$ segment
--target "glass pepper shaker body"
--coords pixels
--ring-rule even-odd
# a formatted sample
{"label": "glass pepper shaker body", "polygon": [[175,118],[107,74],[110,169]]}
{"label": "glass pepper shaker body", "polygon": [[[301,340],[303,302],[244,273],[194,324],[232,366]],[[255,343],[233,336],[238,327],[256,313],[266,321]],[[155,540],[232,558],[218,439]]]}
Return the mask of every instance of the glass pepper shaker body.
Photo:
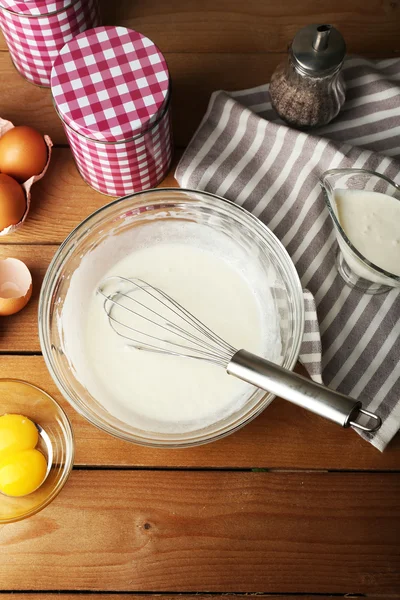
{"label": "glass pepper shaker body", "polygon": [[345,87],[343,75],[341,70],[346,50],[345,42],[339,31],[329,25],[311,25],[300,30],[296,35],[291,46],[288,58],[277,67],[271,79],[270,88],[270,93],[272,104],[281,118],[294,127],[305,128],[325,125],[337,116],[345,100]]}

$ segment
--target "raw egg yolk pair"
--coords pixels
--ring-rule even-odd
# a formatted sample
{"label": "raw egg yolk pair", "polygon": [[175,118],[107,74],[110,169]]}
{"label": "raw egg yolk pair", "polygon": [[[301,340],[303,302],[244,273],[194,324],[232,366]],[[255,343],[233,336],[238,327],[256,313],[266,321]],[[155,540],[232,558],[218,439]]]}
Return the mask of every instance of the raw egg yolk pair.
{"label": "raw egg yolk pair", "polygon": [[10,496],[18,497],[28,495],[37,489],[44,481],[47,471],[47,461],[41,452],[36,449],[39,439],[38,431],[34,423],[26,417],[16,414],[5,414],[0,417],[0,492]]}

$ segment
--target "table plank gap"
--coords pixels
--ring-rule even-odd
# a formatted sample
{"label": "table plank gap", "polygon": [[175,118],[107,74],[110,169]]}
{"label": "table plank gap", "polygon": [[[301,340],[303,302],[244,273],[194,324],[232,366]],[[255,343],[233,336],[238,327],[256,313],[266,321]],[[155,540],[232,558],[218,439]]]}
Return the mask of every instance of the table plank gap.
{"label": "table plank gap", "polygon": [[257,473],[298,474],[305,473],[316,474],[320,473],[345,474],[400,474],[400,469],[338,469],[298,468],[288,469],[284,467],[264,468],[225,466],[170,466],[166,465],[160,466],[145,466],[95,465],[74,465],[74,471],[103,471],[107,472],[111,471],[134,472],[141,471],[164,472],[222,472],[245,473]]}

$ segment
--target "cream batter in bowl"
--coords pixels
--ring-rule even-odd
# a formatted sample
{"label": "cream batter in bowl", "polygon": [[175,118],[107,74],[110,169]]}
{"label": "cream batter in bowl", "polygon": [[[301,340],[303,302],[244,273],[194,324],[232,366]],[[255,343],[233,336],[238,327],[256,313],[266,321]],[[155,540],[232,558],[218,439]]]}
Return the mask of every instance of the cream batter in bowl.
{"label": "cream batter in bowl", "polygon": [[76,228],[61,246],[50,265],[42,287],[39,310],[39,332],[43,354],[50,372],[63,395],[76,410],[96,426],[120,438],[141,444],[165,447],[189,446],[211,441],[233,432],[259,414],[272,401],[273,396],[229,375],[218,366],[181,357],[158,355],[134,349],[111,328],[98,287],[109,276],[139,277],[158,287],[173,297],[235,347],[244,348],[290,369],[295,366],[303,334],[304,312],[301,286],[293,264],[280,242],[259,220],[237,205],[207,193],[181,189],[156,189],[119,199],[98,210]]}

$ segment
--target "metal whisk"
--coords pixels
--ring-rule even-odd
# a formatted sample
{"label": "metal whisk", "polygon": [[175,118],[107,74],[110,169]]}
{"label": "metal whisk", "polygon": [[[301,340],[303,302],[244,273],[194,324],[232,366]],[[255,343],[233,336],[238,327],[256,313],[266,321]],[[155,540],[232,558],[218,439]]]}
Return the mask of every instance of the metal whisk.
{"label": "metal whisk", "polygon": [[[344,427],[352,426],[366,432],[376,431],[381,425],[380,417],[362,408],[361,402],[312,381],[245,350],[237,350],[213,331],[174,299],[160,289],[138,278],[131,279],[118,276],[113,276],[105,279],[97,290],[104,298],[104,309],[108,317],[110,325],[117,335],[127,340],[129,346],[140,350],[206,361],[224,368],[227,372],[262,389],[315,413]],[[356,420],[361,414],[368,418],[368,424],[362,424]]]}

